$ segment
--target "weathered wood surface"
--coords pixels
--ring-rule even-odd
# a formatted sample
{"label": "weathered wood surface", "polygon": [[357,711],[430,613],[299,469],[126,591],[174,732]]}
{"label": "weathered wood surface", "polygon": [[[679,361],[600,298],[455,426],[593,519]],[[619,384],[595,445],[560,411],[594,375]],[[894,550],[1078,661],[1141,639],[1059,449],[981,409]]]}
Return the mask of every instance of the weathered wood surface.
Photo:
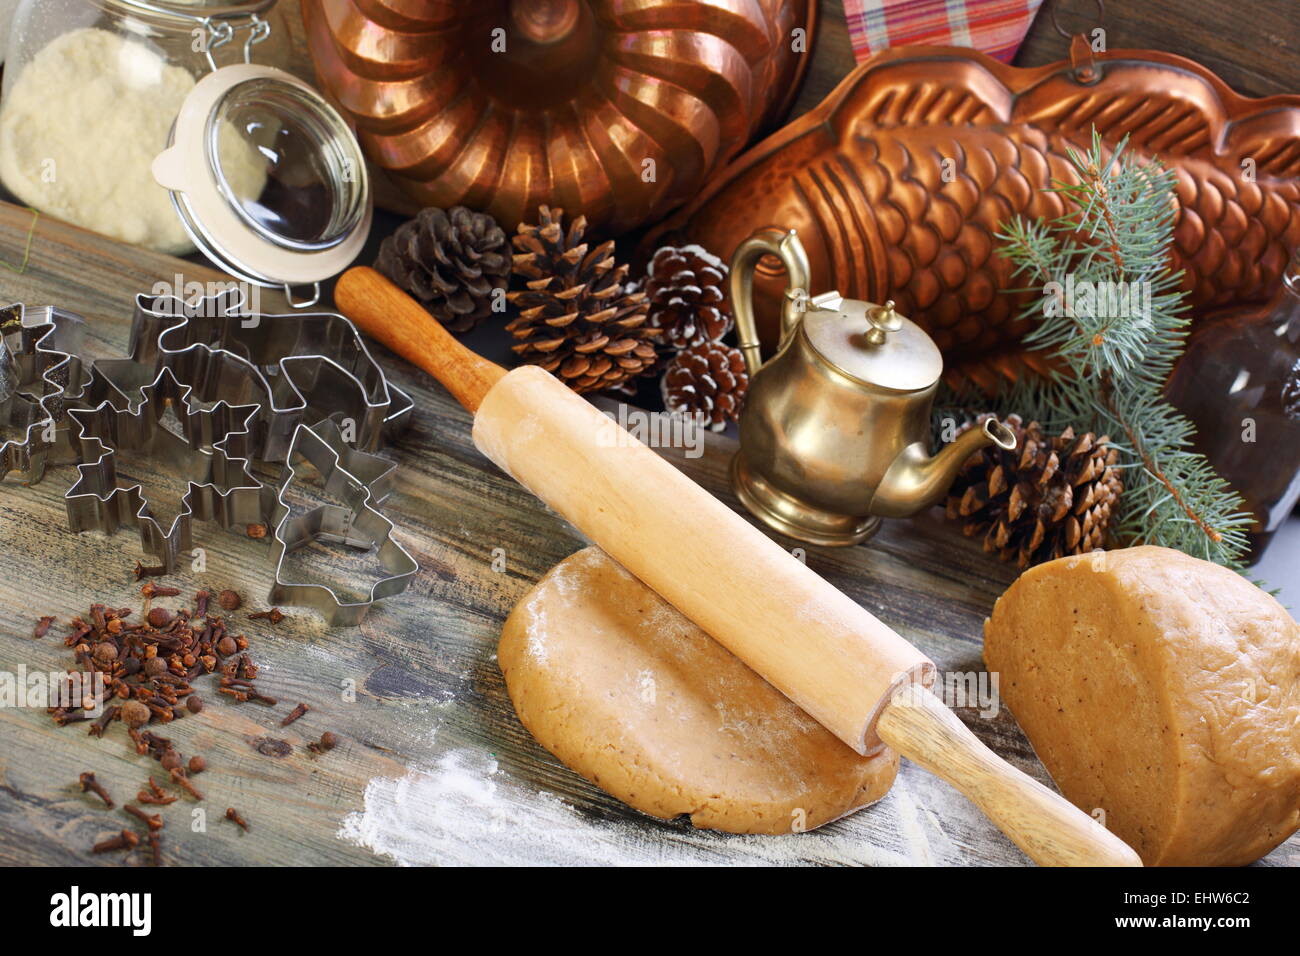
{"label": "weathered wood surface", "polygon": [[[203,753],[211,768],[196,780],[208,799],[164,807],[167,860],[179,864],[364,864],[399,858],[408,862],[638,862],[1023,863],[1023,856],[952,789],[909,765],[883,803],[818,831],[792,837],[726,837],[638,816],[564,768],[533,742],[515,718],[494,659],[494,643],[509,609],[549,567],[584,544],[577,533],[491,466],[471,445],[466,413],[406,364],[377,349],[394,381],[417,398],[413,429],[391,450],[400,463],[395,491],[384,508],[423,570],[407,593],[379,605],[358,629],[330,629],[303,610],[273,629],[235,614],[264,670],[259,683],[282,703],[272,710],[206,693],[205,712],[165,728],[184,754]],[[141,550],[135,533],[73,535],[66,530],[62,497],[73,476],[65,467],[32,488],[5,482],[0,496],[0,670],[58,670],[69,661],[56,629],[41,641],[31,638],[36,616],[51,612],[64,621],[96,600],[139,606],[131,569]],[[1013,575],[932,516],[889,524],[870,547],[808,551],[809,564],[915,643],[947,672],[980,671],[980,622]],[[56,728],[42,711],[0,708],[0,863],[121,863],[87,854],[93,841],[134,822],[78,791],[77,774],[92,769],[121,803],[130,798],[158,764],[133,753],[119,724],[102,741],[87,737],[84,725]],[[0,299],[59,304],[88,317],[94,357],[125,349],[132,294],[178,273],[203,282],[216,274],[182,261],[131,249],[66,225],[40,220],[25,274],[0,269]],[[184,589],[234,587],[261,608],[271,570],[265,546],[212,526],[199,525],[196,542],[208,551],[207,572],[176,576]],[[967,708],[960,713],[982,741],[1040,780],[1047,779],[1009,715],[984,720]],[[724,472],[733,443],[711,435],[703,458],[674,460],[711,491],[732,503]],[[0,208],[0,261],[19,261],[31,214],[5,205]],[[295,747],[288,758],[265,757],[248,742],[264,735],[285,739]],[[327,729],[345,738],[337,751],[315,758],[303,746]],[[311,713],[284,731],[278,722],[297,700],[311,705]],[[1269,863],[1300,863],[1300,843],[1294,840],[1270,856]],[[238,807],[253,828],[247,835],[220,818],[228,806]],[[372,572],[366,562],[338,559],[330,569],[361,575]],[[208,810],[207,832],[190,832],[191,811],[198,805]],[[388,853],[337,835],[346,823],[355,837]],[[344,700],[343,682],[355,684],[355,703]]]}
{"label": "weathered wood surface", "polygon": [[[1245,6],[1223,0],[1107,0],[1102,24],[1109,49],[1156,49],[1191,58],[1214,72],[1239,94],[1258,97],[1282,93],[1300,93],[1300,21],[1294,0],[1258,0]],[[1066,31],[1088,32],[1098,25],[1096,0],[1046,0],[1015,60],[1018,65],[1033,66],[1067,58],[1069,40],[1059,35],[1052,24],[1053,11]]]}

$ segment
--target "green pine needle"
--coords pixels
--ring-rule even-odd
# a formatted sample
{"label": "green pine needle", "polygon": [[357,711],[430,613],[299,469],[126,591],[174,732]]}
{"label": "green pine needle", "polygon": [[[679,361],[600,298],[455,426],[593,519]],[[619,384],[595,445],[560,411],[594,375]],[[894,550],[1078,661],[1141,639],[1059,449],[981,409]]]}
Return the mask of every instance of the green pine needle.
{"label": "green pine needle", "polygon": [[[1161,545],[1240,570],[1248,546],[1245,535],[1252,521],[1240,498],[1201,455],[1190,450],[1195,427],[1163,398],[1163,385],[1184,348],[1188,323],[1180,274],[1169,271],[1168,258],[1175,223],[1174,174],[1157,160],[1142,163],[1124,154],[1127,137],[1107,159],[1095,128],[1089,152],[1068,151],[1078,183],[1053,182],[1049,189],[1066,199],[1068,213],[1052,221],[1016,219],[1003,225],[1001,254],[1012,261],[1017,282],[1043,296],[1025,307],[1020,316],[1034,323],[1024,342],[1050,355],[1057,370],[1050,379],[1021,381],[994,398],[948,393],[937,407],[935,420],[966,418],[966,409],[978,407],[1038,420],[1044,428],[1058,433],[1066,426],[1110,436],[1124,470],[1124,490],[1115,531],[1123,542]],[[1075,294],[1070,315],[1064,313],[1065,289],[1072,277],[1076,289],[1108,283],[1142,291],[1139,309],[1122,309],[1123,299]]]}

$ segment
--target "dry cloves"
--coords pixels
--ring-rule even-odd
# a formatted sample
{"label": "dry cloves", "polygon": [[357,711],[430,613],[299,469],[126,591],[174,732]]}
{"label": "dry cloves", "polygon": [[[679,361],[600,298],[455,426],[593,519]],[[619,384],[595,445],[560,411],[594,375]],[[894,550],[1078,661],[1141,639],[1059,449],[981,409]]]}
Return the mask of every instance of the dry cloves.
{"label": "dry cloves", "polygon": [[293,709],[281,722],[280,727],[286,727],[302,717],[309,711],[309,707],[305,703],[299,702]]}
{"label": "dry cloves", "polygon": [[178,797],[167,794],[156,782],[151,775],[147,783],[147,789],[140,790],[137,796],[137,801],[144,804],[153,805],[168,805],[177,801]]}
{"label": "dry cloves", "polygon": [[163,576],[167,573],[165,565],[153,566],[145,566],[138,560],[134,570],[135,577],[137,581],[147,577],[156,577]]}
{"label": "dry cloves", "polygon": [[134,848],[139,842],[138,836],[132,831],[124,829],[116,836],[104,840],[92,846],[92,852],[96,854]]}
{"label": "dry cloves", "polygon": [[104,708],[103,712],[100,717],[93,722],[88,732],[91,736],[102,737],[104,731],[111,722],[118,717],[120,708],[115,706]]}
{"label": "dry cloves", "polygon": [[128,804],[123,809],[128,813],[136,817],[146,824],[151,831],[159,830],[163,828],[164,822],[159,814],[148,815],[138,807]]}
{"label": "dry cloves", "polygon": [[203,800],[205,796],[187,779],[184,769],[178,766],[170,771],[170,777],[172,782],[188,793],[196,800]]}
{"label": "dry cloves", "polygon": [[310,751],[317,754],[323,754],[335,748],[339,742],[338,736],[332,732],[325,731],[318,742],[310,743],[307,746]]}
{"label": "dry cloves", "polygon": [[249,830],[249,826],[235,808],[231,807],[226,810],[225,818],[235,823],[246,832]]}
{"label": "dry cloves", "polygon": [[[108,699],[97,719],[91,719],[100,702],[88,698],[79,705],[49,709],[51,719],[60,726],[76,722],[89,722],[89,734],[102,737],[112,722],[121,719],[130,733],[133,749],[161,758],[167,749],[143,739],[138,732],[147,725],[167,723],[201,711],[205,703],[192,693],[191,681],[206,673],[251,680],[258,674],[247,653],[248,641],[244,634],[227,634],[225,618],[207,613],[213,594],[203,589],[196,592],[192,608],[167,609],[148,606],[153,599],[181,593],[149,579],[139,587],[147,602],[143,620],[131,623],[132,610],[94,603],[86,615],[73,617],[63,643],[70,648],[80,670],[103,675]],[[261,694],[251,685],[240,689],[237,698],[274,707],[276,700]],[[221,592],[226,605],[239,595],[234,591]],[[39,634],[49,628],[44,617],[36,627]]]}
{"label": "dry cloves", "polygon": [[155,584],[154,582],[150,581],[144,584],[141,589],[141,594],[147,598],[162,597],[171,597],[179,595],[181,593],[180,589],[174,587]]}
{"label": "dry cloves", "polygon": [[82,792],[93,792],[102,799],[108,809],[114,809],[115,803],[106,790],[97,780],[93,772],[82,772],[79,778]]}

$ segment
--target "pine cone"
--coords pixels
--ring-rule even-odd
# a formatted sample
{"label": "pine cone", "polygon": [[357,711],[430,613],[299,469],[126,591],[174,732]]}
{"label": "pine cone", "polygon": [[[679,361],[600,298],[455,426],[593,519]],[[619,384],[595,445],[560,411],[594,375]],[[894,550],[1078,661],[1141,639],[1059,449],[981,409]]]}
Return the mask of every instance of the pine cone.
{"label": "pine cone", "polygon": [[648,325],[646,294],[625,286],[628,267],[615,262],[613,240],[591,249],[582,240],[587,220],[580,216],[563,229],[563,210],[541,206],[539,225],[521,224],[515,237],[514,273],[524,280],[526,288],[509,293],[508,299],[519,311],[519,316],[506,326],[517,341],[511,348],[523,359],[557,375],[578,393],[596,391],[618,386],[653,369],[657,359],[655,344],[663,331]]}
{"label": "pine cone", "polygon": [[651,326],[664,329],[666,342],[678,350],[707,341],[720,341],[734,325],[725,294],[725,283],[729,270],[727,265],[697,244],[680,247],[665,246],[656,251],[649,266],[644,288],[650,302],[649,313]]}
{"label": "pine cone", "polygon": [[721,431],[727,423],[738,420],[748,386],[748,376],[742,352],[722,343],[706,341],[685,349],[669,362],[661,384],[665,406],[670,413],[697,415],[715,431]]}
{"label": "pine cone", "polygon": [[[1076,437],[1071,427],[1055,438],[1045,437],[1037,421],[1023,427],[1020,416],[1010,415],[1004,420],[1017,437],[1017,449],[1011,452],[994,445],[982,449],[965,462],[948,494],[947,518],[962,521],[965,536],[984,535],[984,548],[1006,561],[1016,561],[1022,569],[1061,556],[1084,553],[1103,547],[1112,516],[1118,510],[1123,484],[1115,464],[1119,453],[1109,445],[1109,436],[1096,437],[1091,433]],[[987,416],[980,416],[975,425],[981,425]]]}
{"label": "pine cone", "polygon": [[457,206],[447,211],[434,207],[425,209],[382,242],[375,268],[418,300],[447,329],[454,332],[468,332],[491,313],[494,291],[507,289],[510,272],[507,237],[492,217]]}

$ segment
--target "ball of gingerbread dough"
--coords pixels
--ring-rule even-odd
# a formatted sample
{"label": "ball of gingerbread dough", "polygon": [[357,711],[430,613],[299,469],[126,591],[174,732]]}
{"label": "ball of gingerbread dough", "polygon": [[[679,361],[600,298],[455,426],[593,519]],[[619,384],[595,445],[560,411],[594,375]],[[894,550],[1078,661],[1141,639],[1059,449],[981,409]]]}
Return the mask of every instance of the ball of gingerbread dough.
{"label": "ball of gingerbread dough", "polygon": [[663,820],[689,814],[694,826],[739,833],[776,834],[815,828],[882,798],[897,775],[898,757],[887,749],[872,757],[859,756],[599,549],[592,547],[574,554],[555,567],[519,602],[506,623],[497,654],[512,701],[525,728],[564,764],[630,806]]}
{"label": "ball of gingerbread dough", "polygon": [[1244,865],[1264,855],[1300,827],[1300,627],[1274,598],[1231,570],[1161,547],[1138,547],[1055,560],[1026,571],[998,601],[985,627],[985,658],[990,671],[999,673],[1001,695],[1064,795],[1085,811],[1104,810],[1106,826],[1135,848],[1147,865]]}

